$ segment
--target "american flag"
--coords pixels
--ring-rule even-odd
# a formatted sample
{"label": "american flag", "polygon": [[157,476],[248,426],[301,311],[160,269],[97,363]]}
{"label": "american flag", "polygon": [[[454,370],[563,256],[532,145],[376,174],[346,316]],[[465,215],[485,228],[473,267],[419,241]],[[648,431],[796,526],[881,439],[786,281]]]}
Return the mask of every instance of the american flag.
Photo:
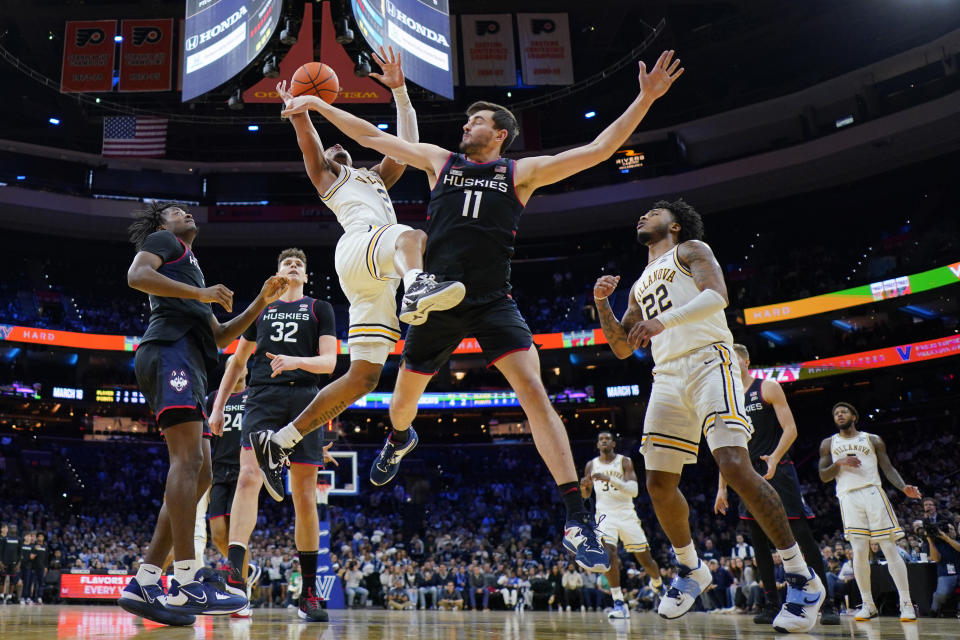
{"label": "american flag", "polygon": [[165,155],[167,124],[167,118],[132,116],[108,116],[104,118],[103,142],[102,155],[106,157],[161,157]]}

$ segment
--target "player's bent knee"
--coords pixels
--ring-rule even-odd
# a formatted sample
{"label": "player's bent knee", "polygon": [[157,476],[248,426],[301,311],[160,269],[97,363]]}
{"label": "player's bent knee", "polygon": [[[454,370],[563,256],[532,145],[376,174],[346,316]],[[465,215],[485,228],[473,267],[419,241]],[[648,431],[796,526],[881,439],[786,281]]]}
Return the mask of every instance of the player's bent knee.
{"label": "player's bent knee", "polygon": [[379,383],[380,371],[379,366],[375,370],[364,367],[357,367],[351,366],[348,372],[348,378],[350,382],[350,386],[356,396],[359,397],[365,395],[374,391]]}

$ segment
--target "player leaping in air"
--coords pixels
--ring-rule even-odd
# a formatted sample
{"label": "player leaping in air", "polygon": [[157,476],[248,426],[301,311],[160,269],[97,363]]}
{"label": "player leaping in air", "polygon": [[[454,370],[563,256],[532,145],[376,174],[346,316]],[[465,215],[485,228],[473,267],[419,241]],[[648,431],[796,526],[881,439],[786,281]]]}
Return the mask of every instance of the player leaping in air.
{"label": "player leaping in air", "polygon": [[[307,112],[290,114],[308,174],[324,203],[333,210],[345,232],[338,242],[335,253],[335,265],[342,289],[350,303],[349,347],[351,363],[347,373],[325,386],[293,422],[301,431],[290,425],[273,435],[284,451],[271,444],[268,431],[253,432],[250,443],[257,457],[268,492],[278,501],[283,495],[283,461],[287,454],[305,435],[339,415],[353,402],[376,388],[383,365],[401,334],[396,308],[396,291],[402,278],[406,287],[399,319],[409,324],[423,324],[429,313],[455,306],[464,298],[464,284],[443,280],[423,270],[423,254],[426,243],[426,233],[398,223],[387,189],[397,182],[406,166],[388,156],[371,169],[354,168],[351,155],[337,143],[325,150]],[[411,143],[418,141],[416,114],[407,94],[399,55],[382,50],[373,56],[383,70],[383,74],[371,74],[392,89],[397,105],[397,130],[401,138]],[[287,106],[295,100],[282,81],[276,89]]]}
{"label": "player leaping in air", "polygon": [[[584,506],[565,428],[549,400],[540,377],[540,361],[528,327],[510,296],[509,272],[520,215],[535,190],[569,177],[609,158],[634,131],[655,100],[664,95],[683,71],[671,50],[663,53],[650,72],[641,61],[639,72],[640,91],[625,112],[590,143],[559,153],[512,160],[501,157],[519,132],[515,116],[504,107],[483,101],[469,107],[458,154],[433,145],[407,141],[386,133],[367,122],[311,96],[300,96],[288,102],[285,116],[315,110],[356,142],[425,171],[431,189],[425,268],[432,273],[462,282],[466,287],[465,300],[454,309],[432,313],[424,324],[411,326],[407,332],[403,360],[389,409],[393,429],[371,469],[371,483],[384,486],[396,475],[402,458],[418,444],[411,424],[416,415],[418,401],[432,377],[447,360],[464,337],[476,337],[490,366],[499,368],[516,394],[529,420],[537,448],[555,480],[567,510],[564,544],[584,569],[600,573],[609,569],[609,557],[596,535],[595,525]],[[315,428],[321,423],[298,419],[277,433],[276,443],[287,448],[299,434]]]}

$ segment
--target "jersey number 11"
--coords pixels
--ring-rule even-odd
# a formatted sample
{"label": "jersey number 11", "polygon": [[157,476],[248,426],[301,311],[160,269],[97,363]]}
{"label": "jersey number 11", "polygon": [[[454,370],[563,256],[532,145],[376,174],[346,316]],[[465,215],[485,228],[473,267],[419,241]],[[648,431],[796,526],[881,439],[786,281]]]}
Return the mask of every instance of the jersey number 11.
{"label": "jersey number 11", "polygon": [[466,189],[464,192],[465,198],[462,211],[462,216],[466,217],[470,216],[470,206],[471,198],[473,199],[472,216],[474,219],[478,218],[480,204],[483,193],[483,191]]}

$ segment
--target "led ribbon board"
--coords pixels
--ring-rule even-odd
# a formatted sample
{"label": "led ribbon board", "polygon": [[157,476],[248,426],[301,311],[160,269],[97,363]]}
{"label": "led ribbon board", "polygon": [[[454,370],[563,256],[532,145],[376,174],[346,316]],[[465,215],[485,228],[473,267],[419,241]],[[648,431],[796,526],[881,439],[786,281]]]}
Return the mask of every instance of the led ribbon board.
{"label": "led ribbon board", "polygon": [[866,285],[812,297],[781,303],[745,309],[744,316],[746,325],[770,323],[808,316],[917,293],[960,282],[960,262],[912,275],[887,279]]}

